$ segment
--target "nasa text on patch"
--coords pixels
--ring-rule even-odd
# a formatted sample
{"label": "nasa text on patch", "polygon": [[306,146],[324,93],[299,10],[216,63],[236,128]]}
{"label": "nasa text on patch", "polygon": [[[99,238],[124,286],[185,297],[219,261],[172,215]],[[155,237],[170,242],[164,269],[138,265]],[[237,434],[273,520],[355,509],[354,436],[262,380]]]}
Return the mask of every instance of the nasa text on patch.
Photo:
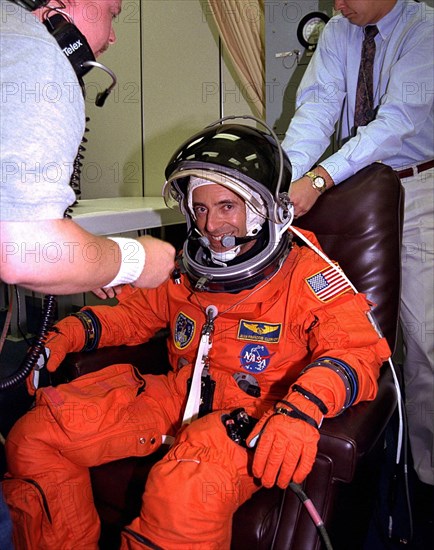
{"label": "nasa text on patch", "polygon": [[239,325],[237,338],[241,340],[254,341],[273,343],[278,343],[280,339],[282,325],[279,323],[266,323],[253,321],[241,320]]}
{"label": "nasa text on patch", "polygon": [[240,364],[243,369],[251,373],[260,373],[266,370],[269,365],[272,355],[264,344],[246,344],[241,351],[240,358]]}

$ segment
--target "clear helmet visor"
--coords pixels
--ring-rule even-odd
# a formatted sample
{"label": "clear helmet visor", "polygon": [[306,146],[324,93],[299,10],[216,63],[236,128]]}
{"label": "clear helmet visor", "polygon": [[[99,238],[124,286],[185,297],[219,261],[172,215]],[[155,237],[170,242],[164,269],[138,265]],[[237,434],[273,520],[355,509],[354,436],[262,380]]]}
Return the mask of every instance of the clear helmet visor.
{"label": "clear helmet visor", "polygon": [[[249,126],[220,124],[212,125],[190,139],[175,152],[166,169],[166,182],[163,189],[163,195],[167,206],[180,209],[186,218],[189,237],[185,243],[183,253],[183,264],[191,282],[209,291],[231,291],[250,288],[279,268],[290,247],[290,239],[286,229],[292,221],[293,213],[287,194],[291,180],[291,164],[272,136]],[[191,181],[202,181],[223,185],[242,198],[246,205],[246,223],[248,233],[258,233],[261,238],[261,248],[255,255],[241,254],[234,263],[229,262],[224,268],[204,263],[203,247],[198,239],[189,189]]]}

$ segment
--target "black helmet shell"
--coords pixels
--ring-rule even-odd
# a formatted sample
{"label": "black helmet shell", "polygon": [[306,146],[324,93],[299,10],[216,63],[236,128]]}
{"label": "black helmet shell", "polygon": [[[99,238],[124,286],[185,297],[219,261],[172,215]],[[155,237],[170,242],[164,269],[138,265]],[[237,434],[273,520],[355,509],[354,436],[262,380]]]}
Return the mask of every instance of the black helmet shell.
{"label": "black helmet shell", "polygon": [[272,135],[250,126],[237,124],[214,124],[188,139],[174,154],[168,164],[165,172],[166,180],[171,179],[175,173],[189,169],[213,171],[230,176],[243,182],[250,186],[254,183],[264,186],[276,199],[280,193],[287,193],[291,182],[291,165],[287,156],[283,153],[283,164],[282,179],[278,190],[280,164],[279,147]]}

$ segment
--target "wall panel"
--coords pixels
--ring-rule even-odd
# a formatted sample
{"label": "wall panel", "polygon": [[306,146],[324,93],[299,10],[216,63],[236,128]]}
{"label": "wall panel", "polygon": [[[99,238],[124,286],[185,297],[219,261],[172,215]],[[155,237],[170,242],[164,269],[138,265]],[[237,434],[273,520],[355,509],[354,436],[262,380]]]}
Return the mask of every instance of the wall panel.
{"label": "wall panel", "polygon": [[164,181],[164,169],[173,151],[189,136],[220,117],[221,109],[226,114],[250,114],[251,110],[226,55],[221,55],[218,36],[208,4],[203,0],[123,0],[123,11],[115,23],[118,41],[99,59],[116,73],[119,83],[102,109],[94,105],[95,95],[110,83],[110,78],[100,70],[94,69],[86,76],[87,90],[87,112],[90,117],[87,149],[83,167],[82,186],[82,198],[159,195]]}

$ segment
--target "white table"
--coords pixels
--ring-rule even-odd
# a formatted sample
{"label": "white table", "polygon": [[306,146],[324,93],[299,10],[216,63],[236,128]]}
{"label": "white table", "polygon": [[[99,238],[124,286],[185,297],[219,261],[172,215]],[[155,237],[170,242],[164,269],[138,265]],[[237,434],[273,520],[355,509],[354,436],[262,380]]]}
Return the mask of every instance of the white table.
{"label": "white table", "polygon": [[114,198],[88,199],[79,201],[72,211],[72,217],[75,222],[88,231],[97,235],[111,235],[126,232],[161,227],[185,222],[185,218],[179,211],[170,209],[166,206],[162,197],[118,197]]}

